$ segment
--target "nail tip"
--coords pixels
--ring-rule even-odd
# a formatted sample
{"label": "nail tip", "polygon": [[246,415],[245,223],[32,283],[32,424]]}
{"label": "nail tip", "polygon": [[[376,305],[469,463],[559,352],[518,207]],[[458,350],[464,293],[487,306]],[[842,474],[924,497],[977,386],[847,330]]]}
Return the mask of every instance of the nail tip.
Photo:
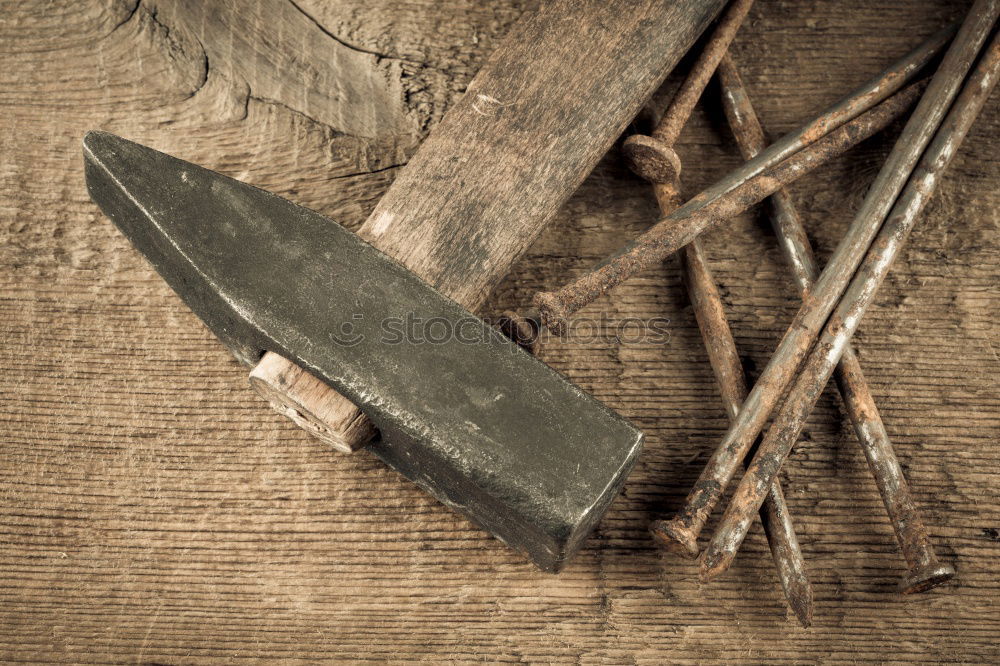
{"label": "nail tip", "polygon": [[797,591],[792,592],[788,595],[789,605],[800,625],[804,628],[809,628],[813,622],[814,599],[811,586],[806,582],[803,586],[799,587]]}
{"label": "nail tip", "polygon": [[699,573],[699,579],[701,583],[707,583],[711,582],[723,572],[718,567],[708,566],[703,561]]}

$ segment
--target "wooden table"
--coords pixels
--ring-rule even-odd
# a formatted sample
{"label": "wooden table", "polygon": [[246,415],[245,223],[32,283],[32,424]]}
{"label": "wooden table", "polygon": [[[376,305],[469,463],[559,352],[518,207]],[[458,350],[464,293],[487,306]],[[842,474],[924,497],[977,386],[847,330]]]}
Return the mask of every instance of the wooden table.
{"label": "wooden table", "polygon": [[[903,566],[873,483],[835,393],[824,396],[783,476],[817,598],[815,625],[804,631],[786,611],[761,531],[754,529],[732,571],[716,584],[699,585],[693,563],[659,553],[645,531],[650,518],[676,509],[727,423],[673,260],[581,313],[603,322],[600,336],[547,342],[541,358],[645,429],[649,442],[635,473],[586,548],[560,576],[545,575],[363,452],[349,457],[332,452],[269,410],[246,386],[245,372],[87,199],[79,140],[89,128],[106,129],[277,192],[356,228],[504,31],[532,1],[262,0],[253,3],[137,0],[0,1],[0,424],[0,657],[12,661],[192,663],[220,661],[527,661],[593,663],[943,661],[1000,660],[999,584],[1000,362],[998,217],[1000,206],[1000,110],[993,95],[857,337],[857,349],[940,553],[959,570],[956,582],[926,595],[902,599],[894,590]],[[847,0],[842,2],[759,0],[734,48],[761,116],[774,135],[789,129],[965,10],[946,0]],[[555,286],[641,231],[656,216],[652,193],[609,154],[483,311],[525,307],[536,288]],[[754,213],[705,238],[739,344],[751,366],[761,367],[795,309],[794,289],[767,224]],[[891,146],[893,133],[872,140],[793,188],[824,260],[829,255]],[[691,193],[739,163],[712,88],[678,145]],[[627,317],[669,319],[669,340],[646,344],[614,335]]]}

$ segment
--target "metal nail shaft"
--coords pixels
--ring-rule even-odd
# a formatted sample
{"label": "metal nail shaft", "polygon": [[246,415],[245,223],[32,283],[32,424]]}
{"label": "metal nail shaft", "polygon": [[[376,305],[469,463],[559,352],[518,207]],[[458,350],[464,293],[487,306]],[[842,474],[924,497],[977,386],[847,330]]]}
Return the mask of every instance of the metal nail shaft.
{"label": "metal nail shaft", "polygon": [[1000,0],[978,0],[964,23],[922,99],[914,111],[830,262],[814,285],[771,359],[754,385],[735,422],[716,449],[677,516],[685,531],[684,538],[694,542],[715,505],[818,335],[854,273],[954,98],[977,53],[988,35],[1000,5]]}
{"label": "metal nail shaft", "polygon": [[[747,393],[745,375],[735,342],[723,309],[720,293],[697,238],[681,252],[685,279],[690,298],[729,419],[735,418]],[[804,561],[780,484],[775,480],[759,513],[783,590],[791,608],[802,625],[807,627],[811,624],[813,608],[813,592],[805,571]],[[651,531],[661,543],[671,544],[676,542],[664,538],[657,520],[651,526]]]}
{"label": "metal nail shaft", "polygon": [[761,201],[781,187],[791,183],[883,129],[900,116],[919,98],[923,85],[917,82],[781,162],[742,183],[705,206],[683,213],[687,204],[657,223],[605,264],[554,292],[538,292],[532,301],[540,312],[544,324],[555,334],[563,334],[568,315],[630,277],[664,259],[692,241],[702,233],[723,223]]}
{"label": "metal nail shaft", "polygon": [[[702,578],[711,578],[726,570],[733,559],[775,475],[794,444],[803,424],[830,377],[843,351],[875,296],[891,265],[1000,76],[1000,33],[987,49],[920,161],[857,272],[824,329],[823,334],[797,379],[748,470],[738,487],[717,531],[703,555]],[[936,567],[936,559],[927,562],[913,561],[912,566]],[[927,553],[927,549],[913,548],[908,557]]]}
{"label": "metal nail shaft", "polygon": [[753,4],[753,0],[732,0],[716,27],[684,82],[672,100],[669,108],[652,135],[670,146],[674,144],[707,85]]}
{"label": "metal nail shaft", "polygon": [[753,4],[753,0],[732,0],[727,6],[686,77],[650,136],[632,135],[624,142],[622,149],[629,166],[636,174],[653,183],[676,184],[680,175],[680,161],[673,149],[675,143],[703,92]]}
{"label": "metal nail shaft", "polygon": [[[955,571],[948,565],[938,563],[925,526],[913,501],[905,478],[854,350],[848,343],[834,373],[844,403],[886,508],[908,567],[902,582],[903,592],[925,591],[951,578]],[[769,199],[772,224],[781,247],[790,265],[795,282],[804,296],[815,280],[819,272],[810,243],[798,212],[787,191],[782,188]],[[750,159],[765,147],[765,135],[734,62],[729,56],[720,63],[718,74],[722,89],[723,104],[728,121],[738,145],[745,159]]]}
{"label": "metal nail shaft", "polygon": [[[945,46],[955,33],[956,26],[949,26],[933,36],[871,80],[843,98],[796,130],[789,133],[771,145],[754,159],[741,166],[690,200],[661,222],[676,224],[716,201],[725,194],[780,162],[871,108],[897,91],[920,70]],[[557,334],[562,331],[563,318],[575,311],[603,292],[599,290],[588,298],[584,295],[577,299],[568,298],[568,286],[555,293],[565,297],[554,299],[542,297],[541,301],[550,301],[551,306],[544,323]],[[559,310],[560,302],[565,302],[565,306]]]}
{"label": "metal nail shaft", "polygon": [[[632,170],[652,183],[662,214],[667,215],[679,205],[681,161],[672,147],[754,1],[734,0],[726,9],[678,91],[650,136],[633,135],[624,142],[623,151]],[[736,346],[724,314],[719,292],[697,239],[683,250],[686,284],[729,417],[735,416],[746,393],[746,384]],[[811,624],[813,609],[813,594],[792,522],[779,485],[775,485],[760,512],[765,531],[786,599],[801,624],[807,627]]]}

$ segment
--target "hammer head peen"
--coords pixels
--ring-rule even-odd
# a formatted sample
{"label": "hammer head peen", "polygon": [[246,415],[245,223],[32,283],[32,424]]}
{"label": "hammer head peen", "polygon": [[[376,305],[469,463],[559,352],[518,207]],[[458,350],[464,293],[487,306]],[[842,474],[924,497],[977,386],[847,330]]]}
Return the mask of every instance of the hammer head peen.
{"label": "hammer head peen", "polygon": [[[247,365],[255,364],[265,351],[273,351],[299,364],[363,408],[382,433],[369,449],[448,506],[463,513],[545,569],[554,572],[578,549],[620,489],[639,452],[643,436],[636,428],[391,259],[333,221],[265,191],[107,133],[91,132],[84,139],[86,181],[92,198],[198,316]],[[408,336],[403,322],[420,322],[436,335]]]}

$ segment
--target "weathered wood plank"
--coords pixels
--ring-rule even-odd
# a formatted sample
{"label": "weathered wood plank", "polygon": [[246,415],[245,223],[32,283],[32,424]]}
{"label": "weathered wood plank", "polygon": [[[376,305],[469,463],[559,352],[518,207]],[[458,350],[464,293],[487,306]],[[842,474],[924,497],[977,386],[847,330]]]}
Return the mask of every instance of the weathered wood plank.
{"label": "weathered wood plank", "polygon": [[[197,46],[184,26],[153,23],[143,2],[128,21],[114,3],[82,1],[35,3],[7,0],[0,9],[0,378],[0,659],[32,662],[427,661],[597,663],[885,663],[998,662],[1000,527],[995,478],[1000,474],[1000,330],[997,323],[1000,97],[993,96],[855,341],[888,428],[941,553],[959,569],[956,583],[920,598],[902,599],[893,592],[902,563],[874,486],[833,391],[821,401],[783,478],[817,598],[816,620],[807,632],[786,616],[762,534],[753,532],[733,572],[713,585],[698,585],[693,564],[658,553],[645,530],[650,517],[677,508],[727,422],[674,262],[649,272],[583,315],[607,315],[606,338],[587,341],[582,335],[541,346],[543,359],[645,428],[648,445],[625,490],[577,561],[556,578],[541,573],[368,455],[340,456],[267,409],[246,388],[245,372],[101,216],[85,193],[78,140],[88,128],[101,127],[260,185],[356,227],[366,219],[417,137],[358,140],[248,90],[245,80],[209,59],[207,82]],[[789,129],[965,9],[948,0],[846,0],[842,2],[759,0],[734,49],[764,123],[775,133]],[[525,3],[421,0],[312,0],[297,3],[340,40],[401,62],[405,102],[423,118],[439,118]],[[558,285],[645,228],[656,212],[649,190],[610,156],[598,166],[482,309],[488,313],[526,306],[534,289]],[[766,223],[748,215],[704,241],[741,349],[760,368],[794,312],[796,295]],[[876,138],[792,189],[822,258],[828,256],[891,144]],[[692,190],[738,163],[717,105],[699,109],[678,146]],[[626,317],[670,319],[668,342],[615,341],[615,323]],[[173,51],[163,29],[186,46]]]}

